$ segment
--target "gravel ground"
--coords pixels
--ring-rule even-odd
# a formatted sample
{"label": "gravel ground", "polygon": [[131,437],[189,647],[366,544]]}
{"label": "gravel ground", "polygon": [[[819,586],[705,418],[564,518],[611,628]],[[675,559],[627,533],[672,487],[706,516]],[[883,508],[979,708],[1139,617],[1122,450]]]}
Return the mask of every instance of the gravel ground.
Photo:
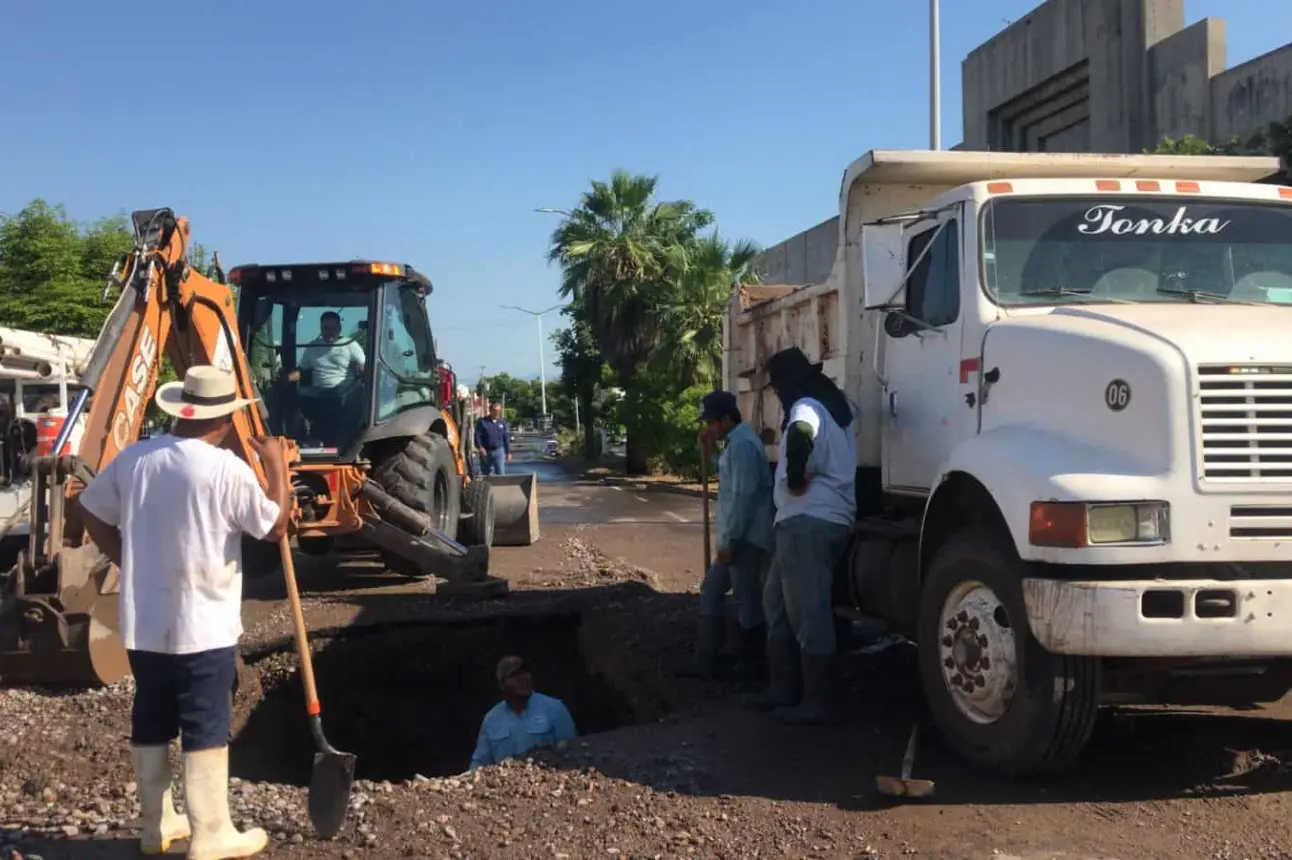
{"label": "gravel ground", "polygon": [[[916,775],[938,780],[938,796],[931,801],[891,806],[872,791],[875,774],[896,772],[908,730],[921,713],[907,649],[849,656],[838,692],[845,717],[838,725],[807,729],[782,728],[735,705],[732,687],[678,678],[692,640],[695,579],[691,532],[589,526],[551,532],[535,547],[498,552],[498,565],[516,587],[506,600],[477,603],[437,599],[428,588],[377,575],[362,565],[310,574],[307,605],[330,739],[361,758],[347,827],[335,841],[317,841],[304,814],[309,754],[285,612],[271,583],[247,602],[247,638],[236,708],[232,803],[239,824],[264,826],[274,836],[269,856],[297,858],[767,857],[1100,858],[1292,859],[1286,707],[1241,714],[1128,712],[1105,720],[1088,757],[1071,775],[1042,784],[1004,784],[967,770],[929,738],[916,759]],[[135,857],[137,804],[127,745],[131,684],[74,695],[27,689],[0,690],[0,860]],[[495,696],[487,671],[498,655],[526,644],[539,689],[566,698],[586,735],[567,747],[462,775],[478,721]]]}

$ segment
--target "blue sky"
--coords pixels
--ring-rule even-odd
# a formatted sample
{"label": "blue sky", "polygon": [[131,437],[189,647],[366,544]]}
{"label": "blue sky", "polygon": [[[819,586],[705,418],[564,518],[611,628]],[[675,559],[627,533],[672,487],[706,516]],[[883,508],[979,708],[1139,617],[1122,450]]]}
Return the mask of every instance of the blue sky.
{"label": "blue sky", "polygon": [[[499,307],[507,303],[539,310],[557,303],[557,272],[544,261],[547,238],[559,219],[534,208],[572,206],[590,179],[620,168],[660,175],[663,196],[690,198],[716,212],[722,233],[771,245],[833,214],[841,170],[867,148],[927,146],[927,2],[808,0],[798,3],[703,0],[511,2],[235,0],[128,7],[85,0],[6,4],[0,36],[0,211],[14,212],[35,196],[63,204],[79,220],[163,204],[192,219],[196,240],[221,253],[226,264],[368,257],[411,263],[437,284],[431,305],[442,354],[469,380],[486,370],[535,376],[539,360],[534,319]],[[1037,5],[1036,0],[948,0],[942,3],[944,146],[960,141],[960,62],[970,50]],[[1285,0],[1189,0],[1187,18],[1226,17],[1230,66],[1283,45],[1292,33],[1292,5]]]}

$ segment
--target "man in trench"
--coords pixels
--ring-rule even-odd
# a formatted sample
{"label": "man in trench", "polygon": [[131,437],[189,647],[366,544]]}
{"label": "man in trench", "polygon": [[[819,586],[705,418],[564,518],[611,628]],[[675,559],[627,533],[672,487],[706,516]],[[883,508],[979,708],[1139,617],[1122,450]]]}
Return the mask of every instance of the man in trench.
{"label": "man in trench", "polygon": [[734,592],[740,636],[739,654],[743,680],[760,683],[765,670],[766,629],[762,604],[763,570],[772,546],[773,508],[773,477],[762,440],[743,422],[734,393],[720,390],[709,393],[702,399],[700,444],[706,458],[712,458],[718,440],[724,443],[718,462],[718,492],[716,516],[716,559],[704,576],[700,592],[700,615],[694,666],[689,674],[712,679],[720,675],[720,654],[726,630],[725,596],[728,591]]}
{"label": "man in trench", "polygon": [[[95,545],[120,568],[120,629],[136,684],[131,719],[132,756],[142,814],[141,850],[146,854],[166,853],[173,841],[188,839],[190,860],[249,857],[265,848],[268,835],[258,827],[240,833],[231,821],[228,800],[228,761],[237,642],[241,634],[242,534],[274,542],[287,534],[290,484],[282,443],[270,437],[251,441],[269,479],[266,493],[250,465],[222,446],[231,431],[233,415],[253,402],[239,396],[233,375],[209,366],[194,366],[182,381],[160,386],[155,399],[160,409],[175,419],[171,432],[129,446],[92,480],[78,499],[86,527]],[[177,814],[172,803],[169,743],[178,736],[181,740],[187,819]]]}
{"label": "man in trench", "polygon": [[495,674],[504,698],[487,713],[482,721],[475,750],[470,761],[469,771],[524,754],[534,747],[571,740],[577,737],[576,727],[568,710],[561,700],[534,692],[532,676],[526,664],[518,656],[506,656],[498,663]]}
{"label": "man in trench", "polygon": [[763,596],[768,628],[768,666],[770,683],[767,690],[745,700],[750,707],[773,710],[775,720],[790,724],[827,722],[829,718],[830,672],[837,645],[831,597],[834,571],[845,551],[857,517],[855,486],[857,462],[855,440],[851,427],[855,415],[843,392],[800,349],[793,347],[774,354],[766,365],[771,384],[781,402],[784,415],[774,491],[775,504],[774,553]]}

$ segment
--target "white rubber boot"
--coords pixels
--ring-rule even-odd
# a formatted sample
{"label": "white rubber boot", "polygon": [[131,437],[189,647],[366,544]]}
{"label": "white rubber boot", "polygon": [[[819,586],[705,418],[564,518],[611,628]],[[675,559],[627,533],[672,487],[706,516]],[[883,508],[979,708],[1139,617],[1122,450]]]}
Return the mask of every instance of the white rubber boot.
{"label": "white rubber boot", "polygon": [[228,746],[184,754],[184,781],[187,811],[192,833],[187,856],[191,860],[230,860],[252,856],[265,848],[268,841],[267,833],[261,827],[239,832],[231,821],[228,802]]}
{"label": "white rubber boot", "polygon": [[174,841],[186,839],[191,835],[188,820],[175,811],[172,798],[170,758],[168,745],[132,746],[132,755],[142,815],[140,846],[144,855],[164,854]]}

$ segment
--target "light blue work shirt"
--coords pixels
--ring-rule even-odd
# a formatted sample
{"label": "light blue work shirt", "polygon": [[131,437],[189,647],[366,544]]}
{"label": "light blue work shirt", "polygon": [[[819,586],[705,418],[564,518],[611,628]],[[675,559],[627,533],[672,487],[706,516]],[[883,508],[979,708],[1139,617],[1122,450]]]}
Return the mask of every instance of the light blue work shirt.
{"label": "light blue work shirt", "polygon": [[774,512],[773,503],[773,474],[762,441],[745,422],[735,425],[726,437],[724,447],[718,461],[717,549],[731,551],[737,541],[744,541],[765,550],[771,550]]}
{"label": "light blue work shirt", "polygon": [[534,747],[577,737],[576,727],[568,710],[561,700],[534,692],[522,712],[518,714],[504,701],[498,703],[484,716],[469,769],[473,770],[484,765],[495,764],[507,758],[523,755]]}

